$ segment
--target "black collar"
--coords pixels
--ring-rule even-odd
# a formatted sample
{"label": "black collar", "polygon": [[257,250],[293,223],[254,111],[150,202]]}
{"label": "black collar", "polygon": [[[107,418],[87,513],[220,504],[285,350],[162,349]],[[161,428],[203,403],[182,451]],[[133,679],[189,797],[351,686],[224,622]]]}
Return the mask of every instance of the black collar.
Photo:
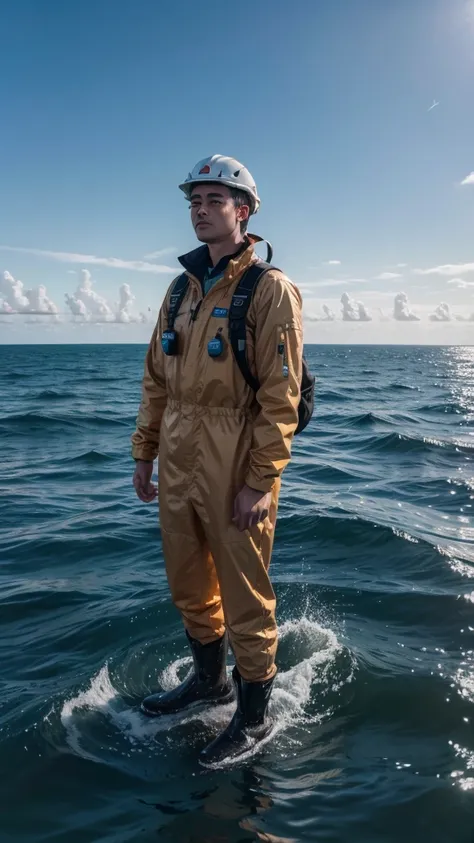
{"label": "black collar", "polygon": [[178,259],[184,269],[196,277],[202,282],[206,276],[211,278],[219,275],[223,273],[231,259],[235,258],[244,252],[250,245],[250,241],[246,238],[235,253],[225,256],[220,260],[216,266],[212,267],[208,246],[204,245],[190,252],[179,257]]}

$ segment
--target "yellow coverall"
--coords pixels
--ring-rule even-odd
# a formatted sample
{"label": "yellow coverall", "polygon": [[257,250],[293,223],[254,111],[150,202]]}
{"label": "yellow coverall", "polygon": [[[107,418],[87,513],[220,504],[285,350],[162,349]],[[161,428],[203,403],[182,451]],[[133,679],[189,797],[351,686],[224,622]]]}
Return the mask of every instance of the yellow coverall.
{"label": "yellow coverall", "polygon": [[[193,310],[203,297],[200,281],[188,272],[189,287],[174,324],[179,338],[179,353],[173,357],[164,355],[160,337],[166,328],[171,286],[165,298],[146,355],[137,427],[132,437],[132,454],[135,459],[154,460],[159,453],[159,512],[165,564],[171,595],[190,636],[205,645],[223,635],[227,629],[239,672],[246,681],[264,681],[274,676],[277,643],[276,602],[268,571],[270,563],[280,487],[280,477],[291,456],[291,443],[298,421],[303,345],[300,291],[278,270],[268,271],[259,282],[247,315],[247,354],[251,370],[261,384],[257,395],[248,387],[239,369],[228,340],[228,317],[213,315],[214,308],[230,309],[232,295],[247,266],[257,259],[253,244],[260,238],[249,236],[250,246],[229,262],[224,275],[204,297],[196,319],[192,321]],[[263,493],[272,492],[272,506],[267,522],[241,533],[232,522],[234,499],[244,484]],[[211,359],[206,348],[221,327],[225,350],[221,356]]]}

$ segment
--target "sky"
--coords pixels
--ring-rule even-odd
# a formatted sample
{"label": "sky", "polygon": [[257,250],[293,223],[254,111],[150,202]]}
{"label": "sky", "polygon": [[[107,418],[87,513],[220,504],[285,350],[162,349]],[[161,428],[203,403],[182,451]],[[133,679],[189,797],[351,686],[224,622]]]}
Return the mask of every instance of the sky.
{"label": "sky", "polygon": [[166,290],[180,268],[176,258],[196,245],[187,203],[177,185],[199,160],[215,153],[233,156],[244,163],[255,177],[262,204],[249,229],[272,242],[275,262],[303,292],[306,342],[474,344],[474,0],[242,0],[238,3],[140,0],[5,1],[0,3],[0,96],[2,123],[0,145],[0,343],[148,342]]}

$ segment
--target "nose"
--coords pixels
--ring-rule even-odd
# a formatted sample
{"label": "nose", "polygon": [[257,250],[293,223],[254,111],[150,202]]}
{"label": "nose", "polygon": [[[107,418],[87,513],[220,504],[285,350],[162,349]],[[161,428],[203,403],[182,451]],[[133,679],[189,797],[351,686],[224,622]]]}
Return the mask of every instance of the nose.
{"label": "nose", "polygon": [[201,205],[198,209],[197,215],[199,216],[197,217],[203,217],[201,216],[207,215],[207,210]]}

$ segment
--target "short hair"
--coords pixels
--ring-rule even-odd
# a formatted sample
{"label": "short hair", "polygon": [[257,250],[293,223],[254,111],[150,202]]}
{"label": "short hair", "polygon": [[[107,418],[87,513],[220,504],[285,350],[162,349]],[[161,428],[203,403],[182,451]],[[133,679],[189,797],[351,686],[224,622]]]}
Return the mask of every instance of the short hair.
{"label": "short hair", "polygon": [[[233,187],[229,187],[230,193],[236,208],[247,206],[249,207],[249,217],[252,212],[252,199],[247,192]],[[242,234],[247,233],[248,224],[249,220],[248,219],[240,221],[240,229]]]}

